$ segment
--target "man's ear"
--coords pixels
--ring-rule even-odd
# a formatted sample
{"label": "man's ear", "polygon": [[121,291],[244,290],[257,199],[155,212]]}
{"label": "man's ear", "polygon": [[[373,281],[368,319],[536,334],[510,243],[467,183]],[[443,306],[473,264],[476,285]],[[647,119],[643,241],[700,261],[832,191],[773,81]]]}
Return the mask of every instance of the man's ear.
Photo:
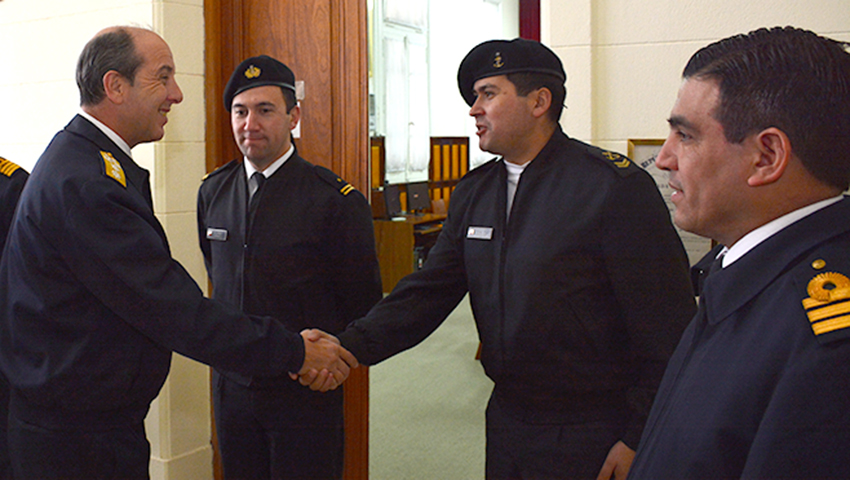
{"label": "man's ear", "polygon": [[115,70],[109,70],[103,77],[103,86],[106,97],[115,104],[119,104],[123,103],[130,85],[126,78]]}
{"label": "man's ear", "polygon": [[786,171],[792,156],[792,149],[790,139],[783,131],[775,127],[770,127],[756,134],[754,139],[757,158],[752,174],[748,179],[748,185],[753,186],[767,185],[778,181]]}
{"label": "man's ear", "polygon": [[539,117],[547,113],[552,102],[552,93],[548,88],[542,87],[529,95],[533,96],[534,102],[532,113],[535,117]]}
{"label": "man's ear", "polygon": [[292,108],[289,113],[290,117],[290,130],[294,130],[297,126],[301,116],[301,112],[300,105],[296,104]]}

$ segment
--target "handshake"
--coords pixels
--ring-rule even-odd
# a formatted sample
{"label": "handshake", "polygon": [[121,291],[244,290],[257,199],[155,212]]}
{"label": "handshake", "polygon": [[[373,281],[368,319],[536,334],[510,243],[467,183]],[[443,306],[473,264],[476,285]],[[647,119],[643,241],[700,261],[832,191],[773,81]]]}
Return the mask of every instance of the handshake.
{"label": "handshake", "polygon": [[301,370],[296,374],[290,372],[290,377],[313,390],[325,392],[336,388],[344,382],[349,375],[351,369],[356,368],[359,364],[356,358],[350,352],[340,345],[339,339],[318,329],[308,329],[301,332],[305,347],[305,358]]}

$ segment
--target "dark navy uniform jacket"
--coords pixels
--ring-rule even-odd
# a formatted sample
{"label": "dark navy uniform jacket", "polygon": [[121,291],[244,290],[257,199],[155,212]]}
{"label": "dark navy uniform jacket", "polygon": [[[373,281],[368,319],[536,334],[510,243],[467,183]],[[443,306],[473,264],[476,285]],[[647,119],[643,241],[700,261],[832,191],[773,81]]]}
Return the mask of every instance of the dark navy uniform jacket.
{"label": "dark navy uniform jacket", "polygon": [[[250,225],[246,225],[247,185],[244,164],[234,160],[208,175],[199,190],[197,209],[200,243],[213,287],[213,297],[253,314],[273,316],[293,332],[313,327],[336,334],[352,320],[365,314],[382,296],[370,207],[362,194],[324,167],[314,166],[299,156],[296,151],[265,183],[255,199],[256,207],[250,215]],[[248,380],[228,373],[230,378],[247,385]]]}
{"label": "dark navy uniform jacket", "polygon": [[2,254],[3,249],[8,232],[8,228],[11,223],[18,200],[29,174],[17,165],[1,157],[0,158],[0,254]]}
{"label": "dark navy uniform jacket", "polygon": [[495,395],[513,416],[530,423],[573,423],[597,420],[614,410],[630,412],[631,422],[622,437],[634,449],[666,362],[695,308],[684,248],[670,221],[670,215],[651,177],[627,158],[571,139],[558,130],[520,177],[509,221],[506,214],[506,169],[501,159],[475,168],[460,181],[453,194],[444,227],[422,270],[405,277],[388,297],[339,336],[341,341],[362,363],[373,364],[414,345],[434,331],[468,291],[482,346],[481,360],[487,374],[495,383]]}
{"label": "dark navy uniform jacket", "polygon": [[22,195],[0,268],[0,364],[13,388],[11,413],[32,424],[60,428],[93,428],[141,421],[169,372],[171,350],[203,362],[247,374],[276,375],[299,370],[304,360],[303,340],[270,318],[248,318],[236,310],[205,298],[187,272],[171,256],[165,234],[153,211],[147,172],[139,167],[89,121],[78,115],[56,136],[36,164]]}
{"label": "dark navy uniform jacket", "polygon": [[848,478],[850,466],[850,286],[850,200],[845,199],[788,226],[722,270],[710,274],[704,281],[700,311],[687,329],[666,371],[628,479],[825,479]]}

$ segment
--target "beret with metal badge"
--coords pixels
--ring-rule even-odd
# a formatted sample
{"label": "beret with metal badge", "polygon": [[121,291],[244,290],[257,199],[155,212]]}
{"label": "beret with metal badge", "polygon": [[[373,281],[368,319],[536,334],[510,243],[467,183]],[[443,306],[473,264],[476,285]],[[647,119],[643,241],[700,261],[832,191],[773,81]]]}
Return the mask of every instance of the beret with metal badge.
{"label": "beret with metal badge", "polygon": [[225,88],[223,96],[224,104],[227,111],[231,111],[233,98],[240,93],[249,89],[262,86],[279,86],[295,92],[295,78],[293,72],[283,63],[267,55],[263,55],[249,58],[240,63],[233,72]]}
{"label": "beret with metal badge", "polygon": [[538,73],[552,75],[565,83],[566,77],[562,63],[558,56],[547,47],[540,43],[532,40],[518,38],[513,40],[493,40],[484,42],[473,48],[466,56],[461,63],[458,72],[458,85],[460,92],[467,104],[471,106],[475,100],[473,89],[475,82],[486,77],[516,73]]}

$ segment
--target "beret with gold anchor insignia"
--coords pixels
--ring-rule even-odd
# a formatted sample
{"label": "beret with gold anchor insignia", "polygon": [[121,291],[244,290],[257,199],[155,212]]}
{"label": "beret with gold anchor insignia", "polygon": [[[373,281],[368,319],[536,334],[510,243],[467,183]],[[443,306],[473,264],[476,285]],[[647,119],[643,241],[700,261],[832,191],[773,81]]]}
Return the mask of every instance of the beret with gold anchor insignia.
{"label": "beret with gold anchor insignia", "polygon": [[472,49],[461,62],[457,77],[460,92],[467,104],[471,106],[475,100],[473,89],[475,82],[483,78],[514,73],[537,73],[551,75],[563,82],[567,81],[561,60],[553,51],[539,42],[525,39],[518,38],[513,40],[493,40],[481,43]]}

